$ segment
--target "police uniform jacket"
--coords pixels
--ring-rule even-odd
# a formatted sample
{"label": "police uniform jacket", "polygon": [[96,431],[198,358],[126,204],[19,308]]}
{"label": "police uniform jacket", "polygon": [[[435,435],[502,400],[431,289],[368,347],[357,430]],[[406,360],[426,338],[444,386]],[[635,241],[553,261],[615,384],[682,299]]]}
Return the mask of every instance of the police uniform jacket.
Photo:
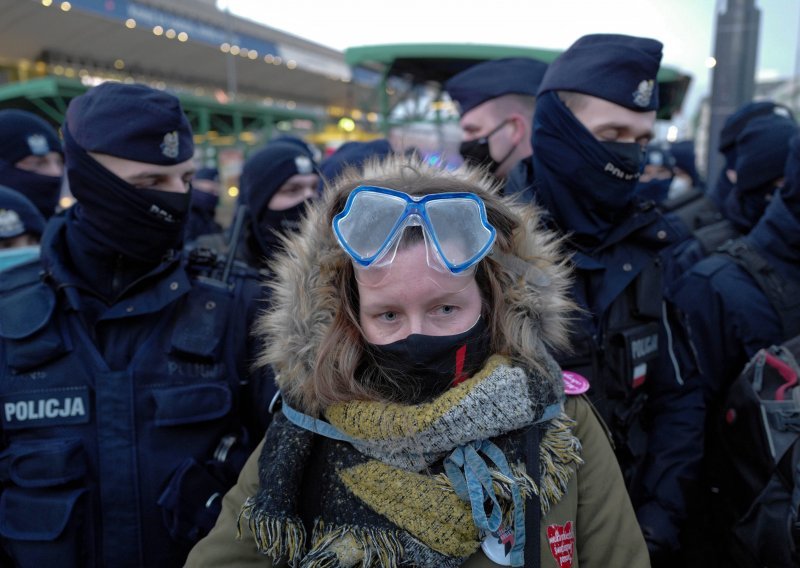
{"label": "police uniform jacket", "polygon": [[[715,254],[695,265],[676,285],[672,295],[677,306],[687,315],[701,370],[704,377],[706,394],[709,399],[714,399],[728,387],[746,363],[759,349],[787,340],[780,318],[764,292],[749,273],[731,258],[724,255]],[[776,193],[761,220],[744,239],[745,243],[754,248],[783,279],[796,285],[800,280],[800,222],[787,207],[780,193]]]}
{"label": "police uniform jacket", "polygon": [[[170,257],[133,284],[110,306],[91,293],[92,274],[77,274],[64,243],[66,218],[54,218],[42,241],[42,264],[28,264],[3,274],[0,283],[0,403],[2,422],[0,453],[0,544],[16,566],[180,566],[193,542],[203,534],[196,517],[213,513],[216,499],[233,481],[244,460],[232,465],[233,456],[249,452],[264,430],[248,429],[248,408],[259,405],[249,393],[249,343],[247,329],[260,292],[256,280],[239,273],[224,284],[177,254]],[[233,480],[225,482],[228,467],[234,467]]]}

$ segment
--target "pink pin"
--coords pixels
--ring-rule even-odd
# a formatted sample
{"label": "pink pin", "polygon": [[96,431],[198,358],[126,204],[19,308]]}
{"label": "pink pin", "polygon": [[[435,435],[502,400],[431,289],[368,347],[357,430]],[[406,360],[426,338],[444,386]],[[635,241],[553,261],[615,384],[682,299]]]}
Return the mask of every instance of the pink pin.
{"label": "pink pin", "polygon": [[590,387],[590,384],[588,380],[580,374],[569,371],[562,371],[562,377],[564,385],[565,393],[569,395],[579,395],[588,391]]}

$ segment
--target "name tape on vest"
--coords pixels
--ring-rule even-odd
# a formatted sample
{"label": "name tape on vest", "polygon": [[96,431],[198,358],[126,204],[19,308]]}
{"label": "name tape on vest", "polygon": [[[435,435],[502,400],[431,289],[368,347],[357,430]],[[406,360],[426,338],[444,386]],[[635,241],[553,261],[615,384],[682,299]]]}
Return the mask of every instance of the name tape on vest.
{"label": "name tape on vest", "polygon": [[17,429],[88,423],[90,419],[90,413],[88,388],[57,389],[14,394],[3,397],[0,403],[2,411],[2,423],[4,429]]}

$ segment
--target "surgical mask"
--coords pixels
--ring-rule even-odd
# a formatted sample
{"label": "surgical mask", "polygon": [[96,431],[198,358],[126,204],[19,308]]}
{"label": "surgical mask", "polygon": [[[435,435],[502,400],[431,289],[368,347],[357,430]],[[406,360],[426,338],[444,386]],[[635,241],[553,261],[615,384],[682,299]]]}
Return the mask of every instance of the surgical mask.
{"label": "surgical mask", "polygon": [[40,248],[37,244],[32,246],[27,246],[4,249],[0,249],[0,271],[8,269],[12,267],[26,263],[39,257],[40,252]]}
{"label": "surgical mask", "polygon": [[490,153],[489,138],[507,124],[509,120],[505,120],[484,136],[470,141],[465,141],[460,144],[459,151],[465,162],[471,165],[481,167],[488,167],[489,172],[493,173],[499,168],[501,164],[507,160],[514,148],[512,148],[500,162],[494,160]]}
{"label": "surgical mask", "polygon": [[671,200],[681,196],[692,189],[693,185],[689,179],[680,176],[676,176],[671,180],[667,198]]}
{"label": "surgical mask", "polygon": [[389,400],[411,404],[417,404],[428,401],[469,377],[482,368],[490,354],[491,344],[488,327],[481,316],[471,328],[463,333],[447,336],[435,336],[412,334],[402,340],[385,345],[367,344],[364,357],[365,362],[358,374],[363,384]]}

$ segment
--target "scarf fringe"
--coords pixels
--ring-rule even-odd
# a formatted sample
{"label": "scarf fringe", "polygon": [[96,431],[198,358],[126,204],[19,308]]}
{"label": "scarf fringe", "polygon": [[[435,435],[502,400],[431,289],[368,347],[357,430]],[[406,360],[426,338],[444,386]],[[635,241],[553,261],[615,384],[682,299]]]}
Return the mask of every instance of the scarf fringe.
{"label": "scarf fringe", "polygon": [[[572,429],[576,426],[576,422],[563,413],[560,417],[552,420],[549,427],[545,432],[540,445],[540,467],[541,485],[539,495],[543,514],[547,513],[553,505],[561,500],[568,488],[568,484],[574,473],[585,462],[581,456],[582,450],[580,440],[573,434]],[[525,474],[529,482],[535,485],[532,479]]]}
{"label": "scarf fringe", "polygon": [[242,518],[247,519],[247,525],[254,537],[256,545],[260,553],[269,556],[275,563],[284,557],[292,567],[297,566],[305,550],[306,540],[306,533],[302,521],[298,518],[291,518],[281,519],[257,513],[256,498],[250,497],[245,502],[237,520],[237,540],[242,538]]}
{"label": "scarf fringe", "polygon": [[303,559],[300,568],[349,568],[356,565],[366,568],[397,568],[405,554],[405,548],[398,533],[375,529],[351,526],[341,526],[330,528],[319,518],[313,530],[313,548]]}

